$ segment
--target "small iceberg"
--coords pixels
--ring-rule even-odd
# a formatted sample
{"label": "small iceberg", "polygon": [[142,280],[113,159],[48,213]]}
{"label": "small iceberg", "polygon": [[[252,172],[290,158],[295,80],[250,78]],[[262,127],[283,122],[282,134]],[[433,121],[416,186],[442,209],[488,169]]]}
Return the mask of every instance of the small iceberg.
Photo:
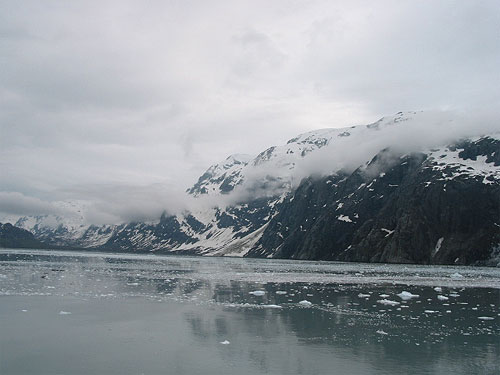
{"label": "small iceberg", "polygon": [[280,295],[284,295],[288,292],[285,291],[279,290],[275,292],[276,294]]}
{"label": "small iceberg", "polygon": [[386,298],[390,296],[387,294],[380,294],[379,297],[384,298]]}
{"label": "small iceberg", "polygon": [[370,296],[370,294],[359,293],[358,296],[360,298],[369,298]]}
{"label": "small iceberg", "polygon": [[266,292],[264,291],[259,290],[255,291],[252,291],[248,293],[251,294],[255,296],[264,296]]}
{"label": "small iceberg", "polygon": [[231,342],[227,340],[223,340],[225,341],[220,342],[220,344],[225,345],[229,345],[230,343]]}
{"label": "small iceberg", "polygon": [[453,279],[461,279],[465,277],[461,274],[457,272],[452,274],[449,276]]}
{"label": "small iceberg", "polygon": [[306,300],[303,300],[299,302],[300,305],[308,307],[312,305],[312,303],[311,302]]}
{"label": "small iceberg", "polygon": [[488,320],[494,320],[494,317],[485,316],[482,316],[478,317],[478,319],[488,321],[486,320],[490,321]]}
{"label": "small iceberg", "polygon": [[59,315],[69,315],[73,313],[65,311],[61,311],[60,310]]}
{"label": "small iceberg", "polygon": [[388,333],[382,330],[377,330],[376,333],[382,335],[388,335]]}
{"label": "small iceberg", "polygon": [[262,305],[263,308],[281,309],[283,307],[275,304],[269,304],[267,305]]}
{"label": "small iceberg", "polygon": [[440,287],[434,287],[434,291],[439,292],[439,293],[442,292],[442,288]]}
{"label": "small iceberg", "polygon": [[420,295],[409,293],[411,292],[403,291],[400,293],[396,295],[401,298],[403,300],[409,300],[413,298],[418,298],[419,296]]}
{"label": "small iceberg", "polygon": [[386,299],[381,299],[383,300],[377,300],[377,304],[378,303],[385,305],[396,306],[400,304],[399,302]]}
{"label": "small iceberg", "polygon": [[445,296],[441,295],[439,295],[438,294],[437,299],[443,301],[449,300],[449,298]]}

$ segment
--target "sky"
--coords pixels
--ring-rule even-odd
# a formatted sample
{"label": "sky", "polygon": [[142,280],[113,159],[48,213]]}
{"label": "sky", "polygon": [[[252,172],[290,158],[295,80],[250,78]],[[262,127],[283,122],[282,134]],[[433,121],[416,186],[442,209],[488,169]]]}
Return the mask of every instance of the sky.
{"label": "sky", "polygon": [[[129,212],[140,206],[174,207],[185,189],[191,186],[208,167],[234,153],[256,154],[272,145],[282,144],[297,134],[320,128],[349,126],[374,122],[382,116],[408,110],[473,112],[496,111],[500,101],[500,1],[401,0],[387,1],[251,0],[245,1],[0,1],[0,215],[59,213],[53,201],[84,200],[104,206],[98,221],[111,221],[133,217]],[[127,213],[103,218],[114,206],[128,206]]]}

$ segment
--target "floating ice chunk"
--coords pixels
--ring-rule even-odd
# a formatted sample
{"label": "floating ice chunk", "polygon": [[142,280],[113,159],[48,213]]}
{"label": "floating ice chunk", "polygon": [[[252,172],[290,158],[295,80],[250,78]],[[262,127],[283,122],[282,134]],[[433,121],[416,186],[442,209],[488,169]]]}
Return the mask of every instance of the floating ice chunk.
{"label": "floating ice chunk", "polygon": [[377,300],[377,304],[378,303],[385,305],[396,306],[400,304],[399,302],[386,299],[381,299],[383,300]]}
{"label": "floating ice chunk", "polygon": [[127,283],[128,286],[137,286],[140,284],[136,282],[132,282],[134,283]]}
{"label": "floating ice chunk", "polygon": [[281,309],[282,307],[282,306],[274,304],[269,304],[267,305],[262,305],[263,308]]}
{"label": "floating ice chunk", "polygon": [[24,309],[20,311],[24,312],[27,312],[29,310]]}
{"label": "floating ice chunk", "polygon": [[390,296],[387,294],[380,294],[379,296],[383,298],[386,298]]}
{"label": "floating ice chunk", "polygon": [[425,313],[430,313],[428,314],[437,313],[437,311],[433,310],[424,310]]}
{"label": "floating ice chunk", "polygon": [[403,300],[409,300],[413,298],[418,298],[419,296],[420,295],[409,293],[411,292],[403,291],[400,293],[396,295],[401,298]]}
{"label": "floating ice chunk", "polygon": [[449,276],[453,279],[461,279],[465,277],[461,274],[457,272],[452,274]]}
{"label": "floating ice chunk", "polygon": [[478,319],[483,320],[494,320],[494,317],[484,316],[480,316],[482,317],[478,317]]}
{"label": "floating ice chunk", "polygon": [[307,300],[303,300],[299,302],[300,305],[308,307],[312,305],[313,304],[309,301]]}
{"label": "floating ice chunk", "polygon": [[434,287],[434,291],[438,292],[442,292],[442,288],[440,287]]}
{"label": "floating ice chunk", "polygon": [[377,330],[376,333],[382,335],[388,335],[388,333],[382,330]]}
{"label": "floating ice chunk", "polygon": [[449,299],[449,298],[445,296],[441,295],[438,295],[437,298],[438,299],[442,301],[450,300]]}
{"label": "floating ice chunk", "polygon": [[370,297],[370,294],[359,293],[358,296],[360,298],[366,298]]}
{"label": "floating ice chunk", "polygon": [[352,221],[349,216],[344,215],[340,215],[336,218],[340,221],[342,221],[351,223]]}
{"label": "floating ice chunk", "polygon": [[225,345],[229,345],[230,343],[231,342],[227,340],[223,340],[225,341],[220,342],[220,344]]}
{"label": "floating ice chunk", "polygon": [[251,294],[255,296],[261,296],[265,295],[266,292],[264,291],[258,290],[256,291],[252,291],[248,293]]}
{"label": "floating ice chunk", "polygon": [[65,311],[61,311],[60,310],[59,315],[69,315],[73,313]]}
{"label": "floating ice chunk", "polygon": [[453,311],[449,310],[446,310],[446,313],[451,313]]}
{"label": "floating ice chunk", "polygon": [[449,296],[452,297],[459,297],[460,295],[456,293],[450,293]]}
{"label": "floating ice chunk", "polygon": [[280,295],[284,295],[288,292],[279,290],[275,292],[276,294]]}

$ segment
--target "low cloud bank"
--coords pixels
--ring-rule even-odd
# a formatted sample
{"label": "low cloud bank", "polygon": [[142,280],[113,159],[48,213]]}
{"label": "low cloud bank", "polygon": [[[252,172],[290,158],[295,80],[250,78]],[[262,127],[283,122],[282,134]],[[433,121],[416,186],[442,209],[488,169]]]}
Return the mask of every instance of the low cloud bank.
{"label": "low cloud bank", "polygon": [[[296,188],[303,178],[313,175],[330,175],[341,169],[352,171],[370,160],[381,150],[389,148],[398,153],[408,153],[450,144],[460,139],[488,134],[500,133],[500,117],[497,112],[466,114],[434,111],[417,113],[402,121],[385,125],[383,120],[376,129],[364,126],[347,137],[333,137],[328,146],[323,147],[295,161],[294,168],[288,172],[284,169],[278,170],[273,163],[262,163],[255,167],[251,162],[244,170],[245,176],[244,183],[236,187],[232,193],[224,195],[193,197],[185,193],[184,187],[160,184],[144,186],[114,185],[93,185],[76,187],[57,192],[58,201],[47,201],[17,192],[0,192],[0,212],[3,217],[14,218],[27,215],[56,215],[80,220],[86,224],[105,224],[125,222],[158,220],[162,213],[173,214],[189,211],[201,211],[208,208],[228,206],[265,196],[271,196]],[[69,200],[76,203],[68,204]]]}

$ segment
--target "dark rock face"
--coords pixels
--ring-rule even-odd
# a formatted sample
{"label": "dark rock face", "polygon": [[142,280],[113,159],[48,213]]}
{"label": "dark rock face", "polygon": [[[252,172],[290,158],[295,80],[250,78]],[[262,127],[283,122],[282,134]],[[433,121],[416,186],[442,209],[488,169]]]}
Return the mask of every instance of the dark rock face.
{"label": "dark rock face", "polygon": [[[229,206],[163,216],[157,223],[133,223],[98,226],[60,225],[56,227],[42,226],[44,217],[35,218],[36,225],[29,227],[36,239],[52,246],[139,252],[182,253],[219,256],[224,255],[319,260],[433,264],[500,265],[500,140],[488,136],[474,140],[465,140],[449,146],[423,152],[403,155],[388,149],[380,151],[370,162],[355,170],[341,170],[332,176],[305,178],[296,190],[289,193],[291,185],[281,168],[294,168],[294,162],[276,163],[257,179],[245,182],[245,201]],[[243,168],[252,167],[246,155],[234,155],[211,167],[188,192],[195,196],[206,194],[228,194],[244,180]],[[290,140],[302,146],[294,151],[309,153],[328,144],[328,139],[315,133]],[[252,163],[264,163],[294,152],[291,147],[285,152],[274,147],[262,152]],[[348,130],[335,134],[335,140],[353,136]],[[367,127],[376,129],[380,126],[378,122]],[[24,226],[26,218],[18,221],[18,226]],[[35,244],[26,246],[42,247]]]}
{"label": "dark rock face", "polygon": [[34,235],[30,232],[26,230],[16,227],[8,223],[4,224],[0,223],[0,247],[9,248],[45,248],[46,246],[42,243],[35,239]]}
{"label": "dark rock face", "polygon": [[[324,178],[304,180],[296,191],[282,204],[277,215],[271,220],[262,237],[248,255],[254,257],[266,257],[374,262],[433,264],[492,264],[500,246],[500,185],[498,179],[471,173],[463,173],[452,165],[443,166],[433,157],[421,153],[401,156],[384,149],[367,166],[350,173],[342,173]],[[496,165],[500,149],[499,141],[488,137],[475,142],[463,142],[456,145],[460,158],[474,160],[483,155],[491,166]]]}

